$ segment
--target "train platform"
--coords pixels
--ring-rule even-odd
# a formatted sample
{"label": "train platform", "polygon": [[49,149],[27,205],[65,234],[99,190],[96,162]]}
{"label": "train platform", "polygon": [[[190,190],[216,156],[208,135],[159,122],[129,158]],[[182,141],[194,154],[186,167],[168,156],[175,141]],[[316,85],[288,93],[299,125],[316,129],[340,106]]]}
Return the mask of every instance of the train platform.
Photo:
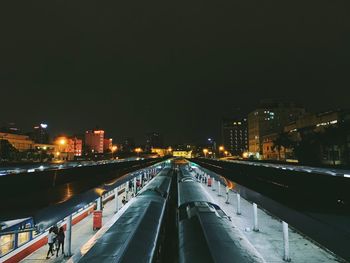
{"label": "train platform", "polygon": [[[225,186],[221,184],[220,197],[218,194],[217,180],[213,186],[209,188],[207,184],[203,184],[207,193],[213,200],[231,219],[234,227],[237,228],[267,263],[284,262],[284,242],[282,221],[269,214],[262,209],[258,208],[258,231],[254,231],[254,215],[253,204],[241,197],[241,215],[237,215],[237,194],[232,190],[228,191],[229,196],[228,203],[226,203],[227,199]],[[292,228],[289,228],[289,248],[291,261],[300,263],[343,262],[332,253],[322,248],[315,243]]]}
{"label": "train platform", "polygon": [[[77,224],[72,227],[72,255],[80,253],[81,247],[91,239],[96,233],[93,229],[93,215],[91,214],[85,218]],[[50,263],[57,262],[68,262],[71,258],[65,258],[60,250],[59,256],[54,255],[49,259],[45,259],[48,251],[48,244],[39,249],[23,260],[21,262],[29,263],[34,262],[46,262]],[[116,207],[114,199],[105,203],[103,210],[103,218],[102,216],[103,225],[112,219],[115,215],[115,211]],[[122,204],[122,199],[125,194],[119,196],[119,203]],[[128,197],[129,201],[131,197],[131,193]]]}

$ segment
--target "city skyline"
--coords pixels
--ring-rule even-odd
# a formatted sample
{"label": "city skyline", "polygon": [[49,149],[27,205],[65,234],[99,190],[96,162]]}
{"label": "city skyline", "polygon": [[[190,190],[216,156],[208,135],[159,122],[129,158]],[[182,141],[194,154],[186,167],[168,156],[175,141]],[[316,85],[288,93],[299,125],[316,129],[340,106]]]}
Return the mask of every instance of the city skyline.
{"label": "city skyline", "polygon": [[[204,144],[210,137],[214,138],[219,143],[223,143],[221,125],[222,119],[233,118],[247,118],[249,113],[253,112],[260,105],[261,101],[255,105],[251,105],[251,109],[244,111],[243,108],[233,108],[231,114],[227,113],[223,113],[219,116],[213,116],[212,120],[207,122],[202,121],[201,125],[206,128],[205,130],[197,128],[195,128],[196,131],[201,130],[199,133],[192,133],[193,137],[189,137],[183,136],[185,132],[180,134],[175,132],[177,136],[181,136],[183,140],[174,139],[171,133],[163,133],[164,129],[161,128],[152,130],[151,126],[148,130],[142,130],[142,128],[136,129],[138,131],[128,133],[127,129],[119,129],[121,130],[125,130],[125,133],[113,129],[113,125],[111,125],[107,122],[104,126],[98,124],[92,125],[87,124],[83,126],[73,126],[74,128],[70,127],[70,123],[68,122],[57,121],[57,124],[46,120],[48,119],[35,122],[28,119],[20,123],[13,120],[8,121],[0,120],[1,127],[11,124],[15,124],[23,133],[27,133],[33,130],[33,128],[41,123],[45,123],[48,127],[51,136],[57,137],[58,136],[84,135],[85,131],[97,128],[101,128],[104,129],[108,136],[114,139],[117,143],[122,144],[125,139],[130,138],[135,139],[137,145],[145,145],[147,142],[147,133],[154,132],[159,132],[164,138],[166,145],[174,145],[186,143]],[[319,110],[318,111],[316,106],[313,111],[305,107],[308,112],[316,113],[325,112],[329,110],[346,109],[350,109],[345,107],[336,107]],[[58,122],[63,126],[57,126]],[[112,128],[110,130],[106,127]],[[288,101],[287,99],[282,101]]]}
{"label": "city skyline", "polygon": [[[349,18],[345,4],[340,2],[318,1],[284,3],[274,0],[256,5],[253,1],[240,2],[224,1],[219,5],[178,2],[176,6],[156,1],[150,3],[106,2],[96,7],[81,1],[71,2],[45,2],[25,3],[20,10],[14,2],[3,2],[2,20],[15,22],[4,23],[0,48],[3,52],[0,67],[1,106],[2,110],[0,119],[6,122],[14,121],[28,127],[34,122],[47,121],[56,132],[75,132],[93,127],[97,124],[113,132],[112,136],[118,138],[133,136],[139,141],[145,132],[156,130],[165,135],[169,143],[195,140],[200,137],[218,136],[221,116],[226,116],[239,107],[248,112],[263,98],[288,99],[302,103],[310,110],[317,111],[338,107],[347,107],[350,93],[348,73],[350,68],[350,40],[348,36]],[[135,4],[141,7],[135,11]],[[46,12],[42,12],[42,3]]]}

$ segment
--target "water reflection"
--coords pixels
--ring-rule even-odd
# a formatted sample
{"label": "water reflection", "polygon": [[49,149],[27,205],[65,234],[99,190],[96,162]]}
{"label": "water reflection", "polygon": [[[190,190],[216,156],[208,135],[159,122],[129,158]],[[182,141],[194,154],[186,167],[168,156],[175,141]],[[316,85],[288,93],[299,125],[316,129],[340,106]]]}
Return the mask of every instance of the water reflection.
{"label": "water reflection", "polygon": [[58,203],[62,203],[70,199],[75,193],[74,191],[71,183],[69,183],[65,185],[65,190],[64,188],[62,192],[63,194],[62,200]]}

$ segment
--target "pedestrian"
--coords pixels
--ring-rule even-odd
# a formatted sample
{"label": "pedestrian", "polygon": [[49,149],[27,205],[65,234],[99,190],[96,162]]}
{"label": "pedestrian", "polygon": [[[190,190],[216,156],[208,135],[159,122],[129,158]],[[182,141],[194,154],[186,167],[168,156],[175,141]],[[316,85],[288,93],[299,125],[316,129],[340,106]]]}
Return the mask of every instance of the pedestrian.
{"label": "pedestrian", "polygon": [[124,196],[122,200],[123,207],[127,202],[125,196]]}
{"label": "pedestrian", "polygon": [[57,237],[58,246],[56,256],[57,258],[59,253],[60,247],[62,247],[62,256],[64,253],[64,245],[65,237],[64,228],[62,227],[60,227]]}
{"label": "pedestrian", "polygon": [[49,248],[46,259],[50,259],[49,254],[50,256],[50,252],[52,256],[54,256],[54,252],[53,251],[54,245],[55,233],[52,231],[55,230],[51,227],[49,231],[48,238],[48,242]]}
{"label": "pedestrian", "polygon": [[56,251],[58,248],[58,242],[57,238],[59,230],[56,224],[53,228],[53,232],[55,235],[54,242],[54,246],[53,251]]}

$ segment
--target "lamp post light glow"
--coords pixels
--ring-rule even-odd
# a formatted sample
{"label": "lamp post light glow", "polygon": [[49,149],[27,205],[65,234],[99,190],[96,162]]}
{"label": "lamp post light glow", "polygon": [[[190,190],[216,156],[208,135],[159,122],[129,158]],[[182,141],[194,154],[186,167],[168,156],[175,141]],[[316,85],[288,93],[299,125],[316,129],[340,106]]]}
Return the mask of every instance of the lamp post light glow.
{"label": "lamp post light glow", "polygon": [[115,145],[113,145],[111,149],[112,155],[112,159],[114,159],[114,154],[118,149],[119,148]]}
{"label": "lamp post light glow", "polygon": [[205,158],[206,158],[209,151],[208,149],[203,149],[203,154],[204,152]]}
{"label": "lamp post light glow", "polygon": [[136,148],[135,151],[138,155],[139,157],[139,155],[142,151],[142,149],[140,148]]}

